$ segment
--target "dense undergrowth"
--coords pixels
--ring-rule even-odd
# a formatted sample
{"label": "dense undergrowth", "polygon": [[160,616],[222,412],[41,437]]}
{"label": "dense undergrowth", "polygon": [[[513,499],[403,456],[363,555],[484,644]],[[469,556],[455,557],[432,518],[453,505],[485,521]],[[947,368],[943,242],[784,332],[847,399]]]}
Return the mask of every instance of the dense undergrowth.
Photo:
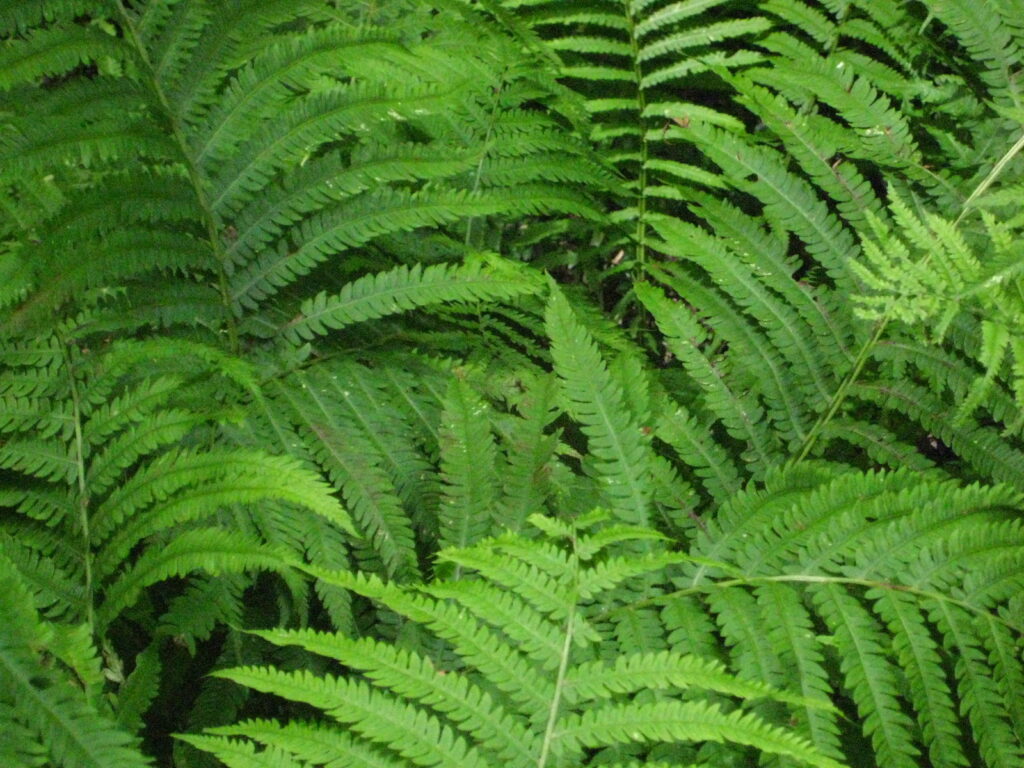
{"label": "dense undergrowth", "polygon": [[1019,0],[485,0],[4,0],[0,23],[0,766],[243,768],[466,766],[848,766],[852,768],[1018,768],[1024,764],[1024,281],[1024,3]]}

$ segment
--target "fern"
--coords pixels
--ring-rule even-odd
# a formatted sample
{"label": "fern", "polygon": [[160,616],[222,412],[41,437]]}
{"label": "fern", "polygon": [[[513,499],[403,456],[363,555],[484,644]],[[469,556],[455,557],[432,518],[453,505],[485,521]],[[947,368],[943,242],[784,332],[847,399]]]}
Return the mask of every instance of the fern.
{"label": "fern", "polygon": [[686,765],[1015,766],[1022,762],[1020,506],[1024,380],[1019,330],[1021,3],[776,0],[512,0],[369,3],[346,0],[9,0],[0,11],[0,564],[6,590],[1,759],[15,765],[443,765]]}
{"label": "fern", "polygon": [[[77,676],[85,671],[71,666],[59,650],[63,635],[70,651],[71,643],[78,644],[77,652],[92,657],[91,673],[86,683],[95,688],[102,678],[95,660],[95,650],[82,633],[72,638],[65,627],[57,627],[41,620],[33,609],[33,595],[7,560],[0,560],[3,577],[3,599],[0,606],[5,626],[4,638],[0,647],[0,676],[3,692],[3,722],[7,734],[5,750],[13,765],[42,765],[51,759],[64,766],[143,766],[152,764],[138,750],[135,742],[105,710],[97,707],[100,702],[83,691]],[[44,663],[44,655],[51,655],[50,664]]]}
{"label": "fern", "polygon": [[[356,577],[339,582],[428,626],[451,643],[460,660],[449,668],[430,658],[373,641],[311,632],[258,632],[259,636],[277,644],[297,645],[360,671],[366,680],[243,667],[223,675],[266,692],[306,702],[323,709],[337,722],[350,724],[355,737],[348,744],[341,731],[318,732],[308,724],[257,721],[215,730],[216,736],[186,737],[190,742],[241,765],[256,764],[256,754],[231,737],[242,736],[286,753],[291,761],[316,760],[315,743],[327,741],[353,758],[368,750],[416,765],[494,764],[498,760],[517,765],[577,764],[582,750],[617,742],[675,740],[734,740],[766,751],[793,756],[812,765],[839,765],[817,754],[805,743],[741,710],[728,711],[696,702],[641,703],[619,697],[649,686],[665,690],[699,687],[742,698],[775,696],[774,690],[732,677],[719,665],[696,657],[671,654],[625,656],[612,665],[600,661],[584,662],[588,649],[599,636],[588,626],[586,605],[599,593],[632,575],[629,561],[602,560],[603,554],[640,531],[624,527],[584,539],[568,527],[567,549],[511,536],[489,540],[467,550],[447,550],[442,557],[462,566],[484,561],[487,580],[439,582],[408,591]],[[531,679],[492,676],[512,665],[544,668],[555,678],[534,691],[521,687]],[[523,704],[533,700],[538,707],[503,708],[487,690],[492,685]],[[523,598],[503,600],[494,579],[506,586],[512,578]],[[538,638],[510,648],[502,635],[518,638],[526,630]],[[592,574],[603,568],[608,574],[595,583]],[[509,612],[503,616],[494,608],[507,602]],[[656,566],[656,560],[635,569],[638,573]],[[470,612],[454,612],[449,599]]]}
{"label": "fern", "polygon": [[570,406],[570,411],[578,418],[589,440],[588,451],[600,462],[595,468],[605,479],[614,508],[623,519],[636,524],[646,523],[649,518],[644,462],[646,450],[640,425],[628,415],[620,387],[607,371],[594,343],[573,315],[568,302],[555,291],[548,306],[546,324],[553,343],[552,355],[555,368],[563,382],[564,395]]}

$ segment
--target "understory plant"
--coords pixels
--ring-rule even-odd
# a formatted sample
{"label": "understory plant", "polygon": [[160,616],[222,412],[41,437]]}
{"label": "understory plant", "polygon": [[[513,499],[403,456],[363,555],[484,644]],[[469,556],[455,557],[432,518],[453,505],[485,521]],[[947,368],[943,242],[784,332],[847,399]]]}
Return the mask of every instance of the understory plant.
{"label": "understory plant", "polygon": [[34,767],[315,768],[360,766],[1017,768],[1024,763],[1024,208],[1024,1],[943,0],[6,0],[0,11],[0,765]]}

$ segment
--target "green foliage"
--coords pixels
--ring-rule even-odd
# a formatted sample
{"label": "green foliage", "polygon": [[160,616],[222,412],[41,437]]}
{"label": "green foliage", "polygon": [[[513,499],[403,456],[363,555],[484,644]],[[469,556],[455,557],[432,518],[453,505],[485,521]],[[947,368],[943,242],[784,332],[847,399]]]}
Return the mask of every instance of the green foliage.
{"label": "green foliage", "polygon": [[1015,768],[1024,762],[1024,530],[1024,349],[1021,277],[1024,3],[890,0],[386,0],[6,0],[0,14],[0,646],[0,764],[18,766],[520,765]]}
{"label": "green foliage", "polygon": [[[443,550],[441,560],[477,571],[482,578],[435,582],[408,589],[388,585],[375,578],[343,575],[324,576],[428,628],[444,642],[440,663],[423,654],[373,640],[311,631],[260,631],[255,634],[276,645],[295,645],[360,672],[363,679],[250,667],[228,670],[220,675],[265,692],[308,703],[351,730],[299,721],[285,725],[257,720],[215,730],[216,736],[186,737],[190,742],[217,755],[231,765],[257,765],[268,752],[254,753],[232,737],[243,736],[280,753],[291,764],[321,761],[326,753],[342,759],[400,761],[415,765],[578,765],[585,749],[614,750],[614,745],[650,742],[734,742],[817,766],[840,765],[816,752],[808,743],[748,712],[700,701],[672,701],[673,693],[698,689],[742,699],[787,698],[769,687],[735,678],[719,662],[669,652],[620,654],[612,661],[600,658],[601,635],[592,622],[593,605],[609,606],[602,597],[630,579],[682,559],[664,552],[633,559],[613,555],[623,542],[659,538],[653,531],[619,525],[592,531],[537,517],[535,524],[556,535],[540,542],[513,535],[486,540],[472,548]],[[829,708],[822,699],[807,706]]]}

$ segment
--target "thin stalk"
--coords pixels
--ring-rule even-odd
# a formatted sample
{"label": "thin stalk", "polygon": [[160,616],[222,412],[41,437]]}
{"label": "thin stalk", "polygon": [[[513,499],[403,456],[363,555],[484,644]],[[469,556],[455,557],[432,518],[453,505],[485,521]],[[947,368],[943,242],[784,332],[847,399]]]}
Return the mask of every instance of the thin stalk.
{"label": "thin stalk", "polygon": [[[483,167],[488,155],[488,145],[492,138],[500,103],[500,98],[504,85],[504,81],[495,88],[487,128],[484,139],[484,146],[474,176],[472,191],[474,195],[478,192],[481,184]],[[470,248],[473,226],[477,217],[470,217],[467,223],[464,245]]]}
{"label": "thin stalk", "polygon": [[968,212],[974,201],[984,194],[1009,163],[1024,147],[1024,134],[1023,134],[995,165],[988,175],[975,189],[963,204],[960,214],[954,222],[954,225],[958,225]]}
{"label": "thin stalk", "polygon": [[646,110],[646,98],[642,84],[643,75],[639,60],[640,52],[639,44],[636,34],[636,26],[632,8],[632,0],[623,0],[630,40],[633,74],[636,88],[637,118],[640,130],[640,163],[637,182],[637,216],[635,236],[636,246],[635,256],[637,265],[636,275],[639,280],[645,277],[647,260],[646,243],[647,231],[646,227],[647,201],[646,190],[648,182],[647,166],[650,152],[644,121],[644,114]]}
{"label": "thin stalk", "polygon": [[[545,768],[551,752],[563,692],[574,638],[574,632],[577,606],[574,598],[567,616],[565,634],[561,651],[554,689],[550,705],[540,753],[537,762],[537,768]],[[573,561],[574,572],[578,564],[574,554]],[[575,593],[575,572],[573,589]]]}
{"label": "thin stalk", "polygon": [[969,602],[943,593],[884,581],[813,574],[784,574],[775,576],[757,576],[733,578],[680,589],[664,594],[642,599],[618,606],[595,617],[595,621],[601,621],[617,613],[670,602],[679,598],[724,589],[755,586],[759,584],[782,583],[813,584],[835,584],[873,589],[880,589],[905,593],[920,598],[955,605],[976,615],[988,618],[1016,632],[1024,632],[1023,626]]}
{"label": "thin stalk", "polygon": [[73,410],[74,450],[75,471],[77,479],[78,495],[78,521],[83,543],[83,565],[85,584],[85,603],[86,621],[90,634],[94,634],[95,626],[95,615],[92,563],[92,549],[89,513],[90,502],[86,477],[84,439],[82,425],[83,417],[81,396],[75,375],[72,357],[69,350],[69,342],[58,333],[64,363],[68,378]]}

